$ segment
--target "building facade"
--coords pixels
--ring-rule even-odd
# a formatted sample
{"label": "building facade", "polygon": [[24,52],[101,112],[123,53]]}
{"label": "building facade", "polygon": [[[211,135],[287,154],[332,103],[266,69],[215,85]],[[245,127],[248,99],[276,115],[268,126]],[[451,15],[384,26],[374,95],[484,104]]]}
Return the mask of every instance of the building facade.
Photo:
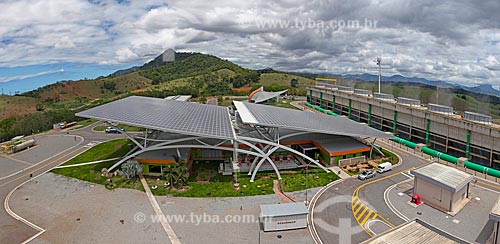
{"label": "building facade", "polygon": [[466,157],[472,162],[500,170],[500,126],[498,125],[467,120],[462,116],[447,112],[434,112],[421,105],[418,100],[406,99],[393,99],[391,95],[383,96],[369,92],[357,92],[352,88],[336,86],[324,87],[307,87],[307,101],[337,114],[345,116],[355,121],[365,123],[372,127],[382,131],[394,133],[398,137],[418,143],[422,143],[433,149],[443,152],[456,157]]}

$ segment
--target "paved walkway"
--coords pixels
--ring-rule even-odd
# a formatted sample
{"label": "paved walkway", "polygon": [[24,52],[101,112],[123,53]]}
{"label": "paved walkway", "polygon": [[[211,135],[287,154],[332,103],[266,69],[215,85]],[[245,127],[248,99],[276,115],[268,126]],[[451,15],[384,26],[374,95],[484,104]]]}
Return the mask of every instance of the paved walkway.
{"label": "paved walkway", "polygon": [[327,168],[336,174],[342,179],[346,179],[351,178],[351,176],[342,170],[341,171],[340,167],[336,166],[332,166],[332,167]]}
{"label": "paved walkway", "polygon": [[[140,180],[145,190],[149,200],[157,216],[164,216],[164,215],[156,200],[156,199],[152,193],[145,179],[141,174],[140,176]],[[158,221],[162,224],[163,228],[167,234],[172,244],[181,244],[180,240],[178,238],[170,225],[167,221]]]}
{"label": "paved walkway", "polygon": [[273,190],[278,199],[279,199],[280,203],[291,203],[296,202],[293,198],[283,193],[279,188],[279,184],[278,180],[274,180],[273,183]]}

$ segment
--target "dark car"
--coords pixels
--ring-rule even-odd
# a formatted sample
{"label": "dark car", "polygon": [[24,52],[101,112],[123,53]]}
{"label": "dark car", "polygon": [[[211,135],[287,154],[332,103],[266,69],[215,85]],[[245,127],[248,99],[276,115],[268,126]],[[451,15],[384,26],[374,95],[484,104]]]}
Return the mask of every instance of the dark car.
{"label": "dark car", "polygon": [[[107,127],[105,130],[106,133],[119,133],[120,131],[116,129],[111,127]],[[125,131],[125,130],[124,128],[120,128],[121,131]]]}
{"label": "dark car", "polygon": [[373,170],[367,170],[362,173],[358,175],[358,179],[363,180],[365,180],[371,178],[375,176],[375,171]]}

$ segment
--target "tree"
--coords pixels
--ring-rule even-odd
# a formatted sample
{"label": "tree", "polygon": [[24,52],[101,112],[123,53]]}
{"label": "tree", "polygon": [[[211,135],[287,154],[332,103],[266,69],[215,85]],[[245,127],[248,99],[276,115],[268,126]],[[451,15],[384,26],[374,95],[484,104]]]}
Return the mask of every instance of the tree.
{"label": "tree", "polygon": [[296,88],[299,87],[299,81],[297,79],[293,78],[292,80],[291,78],[290,84],[291,86]]}
{"label": "tree", "polygon": [[134,179],[138,174],[142,172],[142,165],[138,162],[135,160],[129,160],[122,164],[120,174],[128,180]]}
{"label": "tree", "polygon": [[176,155],[172,155],[175,161],[174,163],[169,164],[165,167],[163,171],[165,179],[165,180],[169,182],[169,186],[172,187],[175,185],[179,187],[180,187],[184,186],[187,181],[189,177],[189,173],[188,171],[187,164],[183,161],[181,161],[179,157]]}

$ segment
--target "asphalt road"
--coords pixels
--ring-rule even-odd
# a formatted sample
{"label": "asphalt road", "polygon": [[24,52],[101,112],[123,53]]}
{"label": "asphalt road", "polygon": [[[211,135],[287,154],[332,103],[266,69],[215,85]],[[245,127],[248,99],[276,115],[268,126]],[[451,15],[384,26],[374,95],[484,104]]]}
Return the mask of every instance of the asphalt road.
{"label": "asphalt road", "polygon": [[365,181],[361,181],[356,178],[350,178],[343,181],[332,186],[322,193],[314,204],[314,227],[320,240],[324,243],[358,243],[366,240],[370,238],[372,233],[360,226],[372,221],[379,222],[373,225],[373,228],[382,231],[391,227],[388,226],[402,224],[404,222],[393,214],[385,204],[383,195],[386,188],[396,183],[404,180],[408,178],[398,173],[407,170],[412,167],[418,167],[430,162],[419,158],[404,150],[400,150],[399,145],[393,146],[381,144],[380,145],[393,151],[401,156],[402,160],[402,164],[383,174],[378,174],[373,178]]}
{"label": "asphalt road", "polygon": [[[9,176],[0,180],[0,197],[4,203],[9,193],[25,182],[37,176],[46,172],[88,149],[88,143],[95,142],[101,142],[116,138],[125,137],[120,134],[107,134],[100,132],[94,132],[90,129],[94,126],[89,126],[85,128],[73,130],[52,132],[35,136],[40,144],[39,146],[26,151],[21,152],[8,156],[18,158],[31,164],[27,170],[15,172],[9,172]],[[23,222],[15,219],[8,214],[5,208],[0,208],[0,243],[4,244],[17,243],[21,243],[39,232]],[[18,213],[22,218],[22,213]]]}

